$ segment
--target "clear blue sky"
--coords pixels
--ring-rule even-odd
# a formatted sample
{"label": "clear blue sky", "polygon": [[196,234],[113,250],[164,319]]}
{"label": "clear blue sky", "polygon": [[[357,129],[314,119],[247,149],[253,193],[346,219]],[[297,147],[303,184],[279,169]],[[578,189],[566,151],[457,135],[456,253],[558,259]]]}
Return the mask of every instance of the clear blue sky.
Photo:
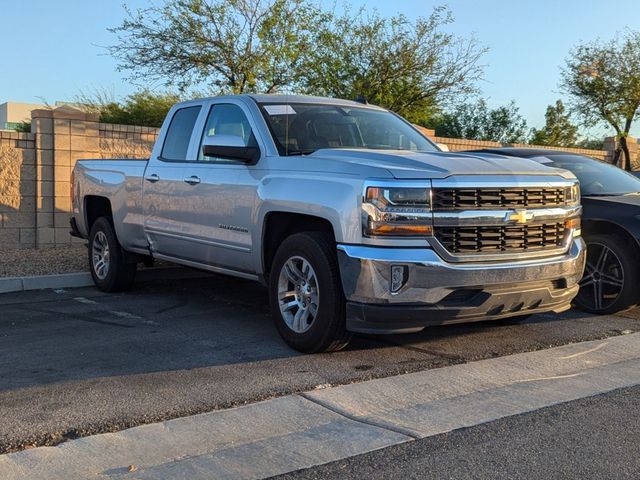
{"label": "clear blue sky", "polygon": [[[434,2],[427,0],[352,0],[350,4],[377,8],[384,15],[403,13],[411,18],[429,14],[434,5],[448,4],[456,19],[450,30],[461,35],[473,34],[490,49],[482,62],[486,64],[485,79],[479,86],[492,105],[500,105],[514,99],[531,127],[543,125],[546,106],[559,98],[558,86],[559,68],[571,47],[580,41],[612,37],[615,32],[628,28],[640,30],[639,0],[450,0],[446,2]],[[0,79],[0,103],[8,100],[39,103],[42,98],[51,103],[60,100],[73,100],[80,91],[106,87],[120,97],[136,89],[116,71],[115,62],[99,46],[113,43],[113,36],[105,29],[120,23],[124,14],[121,0],[31,0],[27,2],[1,0],[0,17],[2,21],[2,66],[11,66],[12,70],[3,69]],[[126,4],[133,8],[146,5],[148,0],[127,0]],[[635,126],[635,134],[640,136],[640,126]],[[324,4],[332,4],[332,0],[324,0]]]}

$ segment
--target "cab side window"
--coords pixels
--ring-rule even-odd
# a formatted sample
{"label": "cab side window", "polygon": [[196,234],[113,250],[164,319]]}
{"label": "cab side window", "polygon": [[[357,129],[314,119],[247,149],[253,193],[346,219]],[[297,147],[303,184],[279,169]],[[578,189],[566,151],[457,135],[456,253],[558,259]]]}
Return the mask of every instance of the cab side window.
{"label": "cab side window", "polygon": [[185,161],[187,158],[187,154],[190,140],[196,121],[202,106],[193,106],[179,109],[174,114],[167,131],[161,153],[162,160],[177,161]]}
{"label": "cab side window", "polygon": [[203,151],[203,143],[205,138],[220,135],[229,135],[241,138],[244,146],[257,146],[257,143],[248,120],[245,114],[239,106],[231,104],[220,104],[212,106],[208,116],[200,143],[199,154],[198,160],[205,162],[230,163],[238,163],[232,160],[209,157],[204,156]]}

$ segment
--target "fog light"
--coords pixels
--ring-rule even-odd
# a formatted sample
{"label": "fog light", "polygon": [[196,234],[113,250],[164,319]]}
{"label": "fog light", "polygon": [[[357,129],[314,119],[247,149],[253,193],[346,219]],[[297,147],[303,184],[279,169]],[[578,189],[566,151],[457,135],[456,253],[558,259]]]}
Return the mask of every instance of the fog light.
{"label": "fog light", "polygon": [[398,265],[391,265],[391,280],[390,289],[392,293],[397,293],[405,284],[407,280],[408,275],[406,266]]}

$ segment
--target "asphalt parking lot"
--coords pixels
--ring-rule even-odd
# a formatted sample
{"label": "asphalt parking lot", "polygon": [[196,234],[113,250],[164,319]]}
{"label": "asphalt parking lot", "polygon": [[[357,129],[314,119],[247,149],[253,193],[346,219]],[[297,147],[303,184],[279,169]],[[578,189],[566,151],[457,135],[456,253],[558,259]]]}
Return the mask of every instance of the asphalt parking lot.
{"label": "asphalt parking lot", "polygon": [[265,288],[252,282],[213,275],[181,280],[161,280],[140,284],[126,294],[106,295],[93,288],[0,294],[0,453],[37,445],[51,445],[72,438],[238,405],[289,393],[370,379],[617,335],[640,328],[635,310],[622,316],[592,316],[573,311],[560,315],[537,315],[522,324],[509,326],[493,323],[430,328],[418,334],[385,337],[357,336],[345,352],[302,356],[282,343],[270,321]]}
{"label": "asphalt parking lot", "polygon": [[438,479],[474,480],[479,479],[505,480],[554,479],[560,480],[607,479],[637,479],[640,468],[640,417],[636,413],[640,405],[640,387],[636,386],[549,407],[539,410],[379,450],[280,476],[277,480],[312,480],[383,479],[396,478],[421,480]]}

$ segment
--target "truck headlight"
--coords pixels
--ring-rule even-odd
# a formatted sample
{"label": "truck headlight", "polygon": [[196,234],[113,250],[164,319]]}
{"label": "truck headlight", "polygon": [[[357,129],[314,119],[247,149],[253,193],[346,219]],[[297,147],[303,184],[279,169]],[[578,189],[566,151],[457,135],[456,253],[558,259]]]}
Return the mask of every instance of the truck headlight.
{"label": "truck headlight", "polygon": [[566,189],[566,203],[569,205],[579,205],[581,197],[580,192],[579,184],[576,183]]}
{"label": "truck headlight", "polygon": [[430,189],[426,187],[422,188],[414,187],[393,187],[373,186],[366,189],[363,204],[363,233],[367,236],[387,236],[418,237],[432,234],[432,218],[430,204]]}

